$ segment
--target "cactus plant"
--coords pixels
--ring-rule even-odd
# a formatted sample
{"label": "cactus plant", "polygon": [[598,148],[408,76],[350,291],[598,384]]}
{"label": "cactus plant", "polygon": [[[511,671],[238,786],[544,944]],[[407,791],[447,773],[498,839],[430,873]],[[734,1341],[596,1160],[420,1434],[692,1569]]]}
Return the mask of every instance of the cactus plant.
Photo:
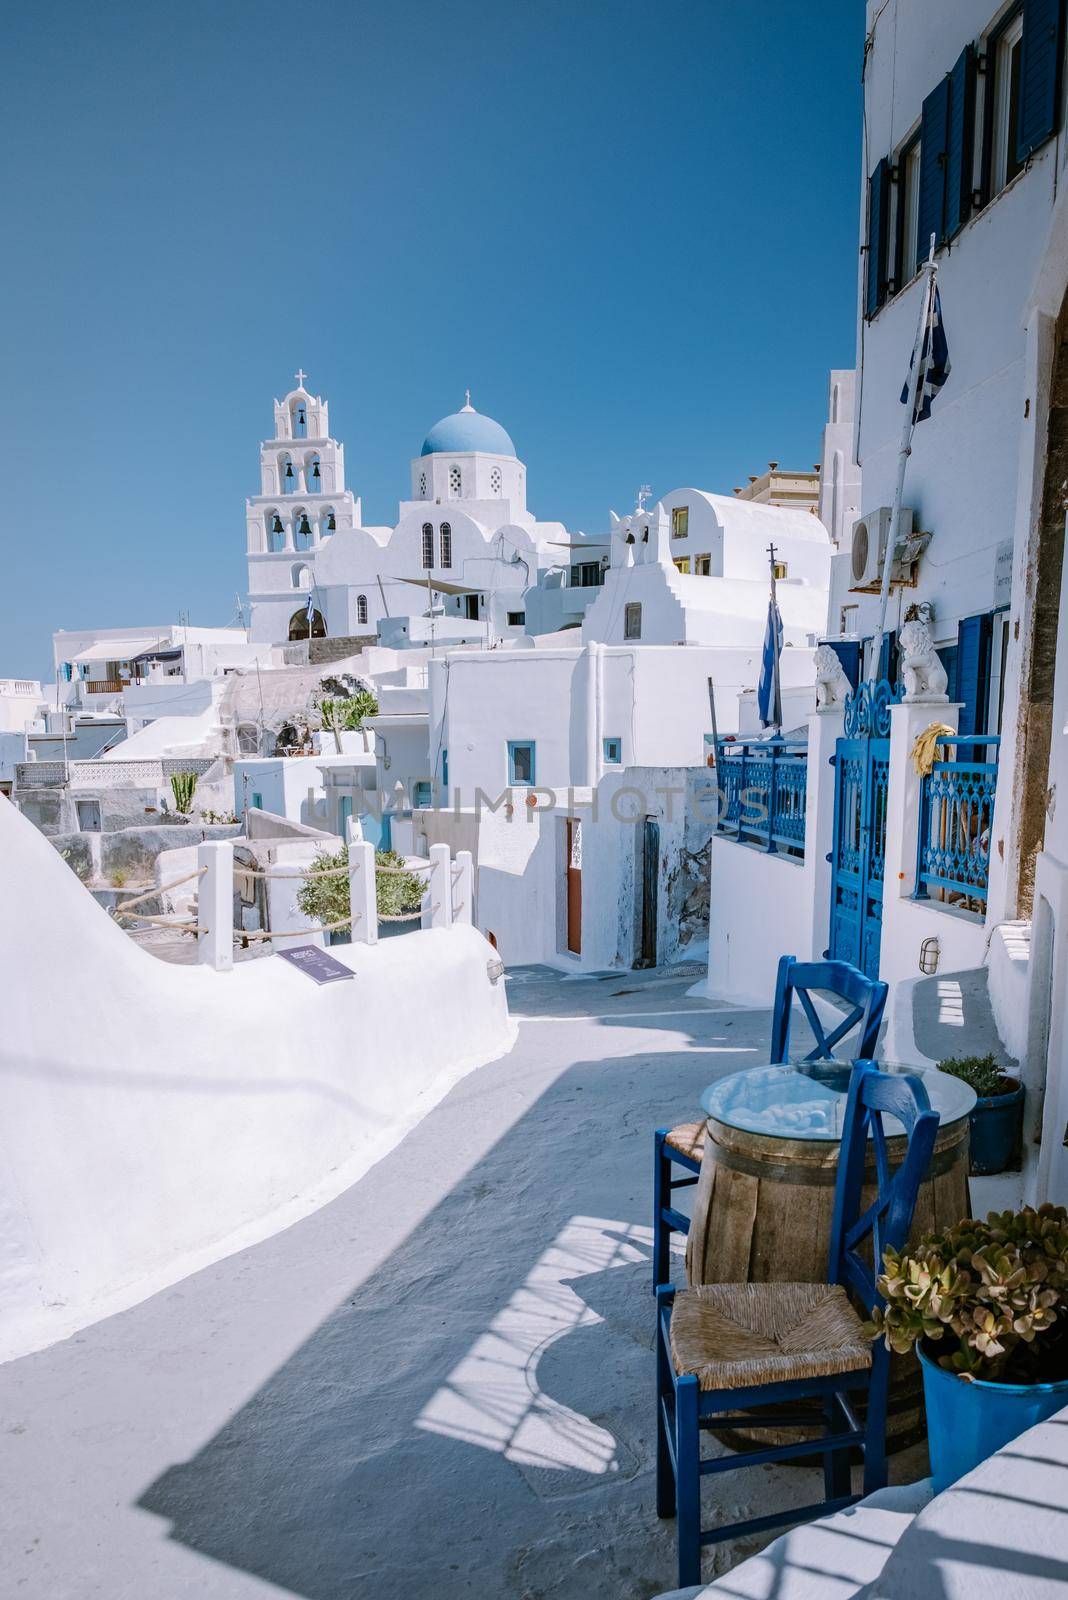
{"label": "cactus plant", "polygon": [[174,797],[176,808],[180,813],[187,814],[191,811],[193,797],[197,784],[197,774],[187,771],[171,773],[170,783]]}

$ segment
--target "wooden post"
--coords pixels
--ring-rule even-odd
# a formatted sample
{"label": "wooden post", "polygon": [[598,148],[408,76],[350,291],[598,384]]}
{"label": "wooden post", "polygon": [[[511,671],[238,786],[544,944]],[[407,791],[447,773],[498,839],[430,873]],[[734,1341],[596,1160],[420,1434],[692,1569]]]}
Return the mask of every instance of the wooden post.
{"label": "wooden post", "polygon": [[448,928],[452,921],[452,899],[451,858],[449,846],[445,843],[437,843],[430,847],[429,855],[431,864],[428,879],[428,918],[423,925],[433,928]]}
{"label": "wooden post", "polygon": [[217,972],[233,970],[233,910],[234,876],[232,841],[201,842],[198,848],[198,867],[206,869],[200,881],[197,903],[197,919],[201,930],[198,934],[197,949],[197,963],[210,965]]}
{"label": "wooden post", "polygon": [[452,880],[452,922],[469,926],[473,924],[473,900],[474,880],[473,857],[470,851],[459,851],[455,858],[455,876]]}
{"label": "wooden post", "polygon": [[377,944],[378,939],[378,919],[374,847],[369,841],[355,835],[354,819],[350,817],[347,822],[349,874],[349,896],[351,923],[351,938],[353,943]]}

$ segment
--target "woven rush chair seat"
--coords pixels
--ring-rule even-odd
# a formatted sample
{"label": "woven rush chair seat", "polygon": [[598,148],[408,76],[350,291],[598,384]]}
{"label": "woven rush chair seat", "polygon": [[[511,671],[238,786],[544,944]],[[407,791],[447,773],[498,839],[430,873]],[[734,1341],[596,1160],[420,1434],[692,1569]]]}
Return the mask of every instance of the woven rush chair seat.
{"label": "woven rush chair seat", "polygon": [[700,1163],[703,1158],[706,1128],[706,1120],[684,1123],[670,1129],[665,1136],[665,1143],[691,1160]]}
{"label": "woven rush chair seat", "polygon": [[702,1286],[676,1293],[670,1327],[671,1356],[677,1375],[695,1377],[701,1390],[725,1390],[867,1370],[872,1364],[872,1342],[863,1335],[861,1321],[840,1284],[772,1282]]}

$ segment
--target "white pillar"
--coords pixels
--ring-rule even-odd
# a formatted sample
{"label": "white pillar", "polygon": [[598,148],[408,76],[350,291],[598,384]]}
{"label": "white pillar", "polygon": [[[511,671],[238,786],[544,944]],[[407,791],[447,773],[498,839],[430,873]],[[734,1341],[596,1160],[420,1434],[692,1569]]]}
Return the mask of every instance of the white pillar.
{"label": "white pillar", "polygon": [[456,854],[452,880],[452,920],[454,924],[473,925],[473,915],[474,867],[472,854],[468,851],[461,851]]}
{"label": "white pillar", "polygon": [[428,920],[423,923],[433,928],[448,928],[452,921],[452,890],[450,849],[446,843],[436,843],[429,848],[430,868],[428,884]]}
{"label": "white pillar", "polygon": [[234,887],[233,844],[228,840],[201,843],[198,848],[198,868],[206,869],[199,881],[197,917],[201,930],[198,934],[197,960],[199,964],[208,964],[218,971],[231,971],[233,966],[233,901]]}
{"label": "white pillar", "polygon": [[353,825],[355,819],[349,818],[347,826],[348,833],[349,893],[352,943],[376,944],[378,940],[378,923],[374,848],[369,841],[357,836]]}
{"label": "white pillar", "polygon": [[808,719],[809,728],[806,797],[806,830],[804,866],[806,918],[810,931],[807,952],[798,952],[800,959],[822,960],[829,945],[832,865],[829,859],[833,846],[836,770],[833,764],[837,742],[844,730],[844,711],[840,703],[815,710]]}

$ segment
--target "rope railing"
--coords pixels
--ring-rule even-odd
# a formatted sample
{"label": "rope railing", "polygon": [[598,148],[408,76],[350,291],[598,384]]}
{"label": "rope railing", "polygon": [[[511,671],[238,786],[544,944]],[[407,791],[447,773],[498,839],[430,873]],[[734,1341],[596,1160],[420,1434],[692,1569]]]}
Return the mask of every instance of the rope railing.
{"label": "rope railing", "polygon": [[139,921],[181,932],[194,932],[198,934],[205,934],[210,930],[196,922],[176,922],[170,919],[158,917],[138,912],[117,912],[116,915],[131,916]]}
{"label": "rope railing", "polygon": [[[394,923],[410,921],[423,916],[425,910],[421,908],[412,912],[399,914],[390,914],[378,913],[378,921],[383,922]],[[432,915],[439,909],[439,905],[436,903],[425,909],[427,915]]]}
{"label": "rope railing", "polygon": [[330,923],[293,930],[235,930],[235,938],[242,943],[257,940],[267,940],[279,938],[308,937],[316,934],[330,932],[353,924],[353,919],[350,915]]}
{"label": "rope railing", "polygon": [[122,902],[115,907],[116,914],[124,913],[134,906],[144,902],[201,877],[206,873],[207,868],[199,868],[194,871],[168,883],[152,888],[133,898]]}

